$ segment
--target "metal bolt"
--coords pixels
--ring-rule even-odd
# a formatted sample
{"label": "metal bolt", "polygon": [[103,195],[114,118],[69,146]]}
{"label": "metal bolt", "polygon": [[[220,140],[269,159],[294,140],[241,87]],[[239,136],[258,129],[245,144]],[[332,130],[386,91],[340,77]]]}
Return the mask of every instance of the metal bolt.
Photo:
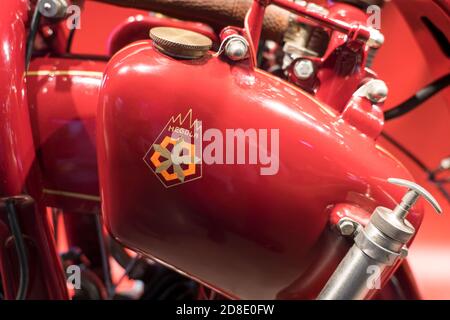
{"label": "metal bolt", "polygon": [[372,28],[370,31],[370,37],[367,42],[367,45],[371,48],[377,49],[381,47],[383,45],[384,41],[384,36],[379,30],[375,29]]}
{"label": "metal bolt", "polygon": [[39,10],[43,16],[44,16],[48,18],[63,18],[65,15],[68,5],[66,0],[41,0],[39,3]]}
{"label": "metal bolt", "polygon": [[450,157],[443,159],[440,164],[441,169],[446,170],[450,169]]}
{"label": "metal bolt", "polygon": [[248,53],[248,46],[247,42],[239,37],[234,37],[228,41],[225,47],[225,52],[228,57],[229,58],[234,61],[237,61],[242,60],[246,58]]}
{"label": "metal bolt", "polygon": [[405,246],[404,245],[401,249],[400,253],[400,257],[404,259],[405,258],[408,256],[408,248]]}
{"label": "metal bolt", "polygon": [[312,77],[314,73],[314,66],[312,62],[312,61],[305,59],[301,59],[296,62],[295,63],[293,70],[296,77],[301,80],[306,80]]}
{"label": "metal bolt", "polygon": [[380,80],[376,79],[378,80],[373,80],[368,83],[367,86],[367,98],[371,101],[375,103],[380,103],[386,100],[388,93],[388,89],[384,81]]}
{"label": "metal bolt", "polygon": [[337,226],[341,234],[342,235],[346,236],[350,236],[353,235],[356,229],[356,223],[351,220],[352,219],[347,218],[343,218],[341,219],[340,219]]}

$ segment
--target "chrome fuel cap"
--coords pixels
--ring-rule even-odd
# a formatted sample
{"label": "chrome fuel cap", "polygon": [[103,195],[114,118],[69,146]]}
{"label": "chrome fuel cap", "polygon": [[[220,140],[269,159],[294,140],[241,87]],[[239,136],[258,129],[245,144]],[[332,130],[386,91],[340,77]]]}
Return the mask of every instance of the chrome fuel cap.
{"label": "chrome fuel cap", "polygon": [[176,58],[189,59],[197,59],[203,57],[212,46],[212,41],[207,37],[199,33],[183,29],[168,27],[157,27],[150,30],[150,37],[154,42],[156,48],[165,54]]}

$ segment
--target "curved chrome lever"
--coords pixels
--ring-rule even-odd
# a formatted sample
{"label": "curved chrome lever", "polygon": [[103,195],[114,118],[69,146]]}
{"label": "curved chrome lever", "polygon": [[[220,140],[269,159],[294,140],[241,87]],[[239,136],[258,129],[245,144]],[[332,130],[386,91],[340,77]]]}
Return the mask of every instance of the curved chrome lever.
{"label": "curved chrome lever", "polygon": [[399,186],[406,187],[409,189],[402,199],[401,203],[394,209],[394,213],[400,217],[404,218],[408,213],[409,209],[413,206],[420,196],[424,197],[433,207],[437,213],[442,213],[442,209],[434,197],[425,189],[419,185],[413,182],[407,180],[396,178],[388,178],[388,182]]}

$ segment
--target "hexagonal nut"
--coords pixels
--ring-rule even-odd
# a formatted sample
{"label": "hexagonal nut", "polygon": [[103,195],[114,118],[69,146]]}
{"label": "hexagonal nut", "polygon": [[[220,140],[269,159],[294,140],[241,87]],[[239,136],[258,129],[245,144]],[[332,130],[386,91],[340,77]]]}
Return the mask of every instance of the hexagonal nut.
{"label": "hexagonal nut", "polygon": [[305,80],[309,79],[314,75],[315,71],[314,65],[313,62],[307,59],[301,59],[297,61],[296,61],[293,68],[294,75],[299,79],[301,80]]}

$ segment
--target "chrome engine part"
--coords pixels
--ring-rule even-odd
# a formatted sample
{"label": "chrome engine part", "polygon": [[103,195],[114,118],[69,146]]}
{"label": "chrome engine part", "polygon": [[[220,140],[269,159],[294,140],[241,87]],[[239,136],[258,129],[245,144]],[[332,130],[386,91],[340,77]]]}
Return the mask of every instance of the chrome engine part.
{"label": "chrome engine part", "polygon": [[412,182],[401,179],[391,178],[387,180],[393,184],[409,188],[408,192],[403,197],[401,203],[396,206],[394,210],[383,207],[377,207],[373,213],[369,222],[363,230],[360,225],[356,233],[355,242],[316,299],[321,300],[360,300],[367,296],[370,290],[379,289],[381,282],[380,276],[385,268],[393,265],[400,259],[406,257],[407,253],[406,243],[414,236],[416,229],[405,219],[411,208],[421,196],[428,201],[437,212],[441,213],[442,209],[430,193],[420,186]]}

